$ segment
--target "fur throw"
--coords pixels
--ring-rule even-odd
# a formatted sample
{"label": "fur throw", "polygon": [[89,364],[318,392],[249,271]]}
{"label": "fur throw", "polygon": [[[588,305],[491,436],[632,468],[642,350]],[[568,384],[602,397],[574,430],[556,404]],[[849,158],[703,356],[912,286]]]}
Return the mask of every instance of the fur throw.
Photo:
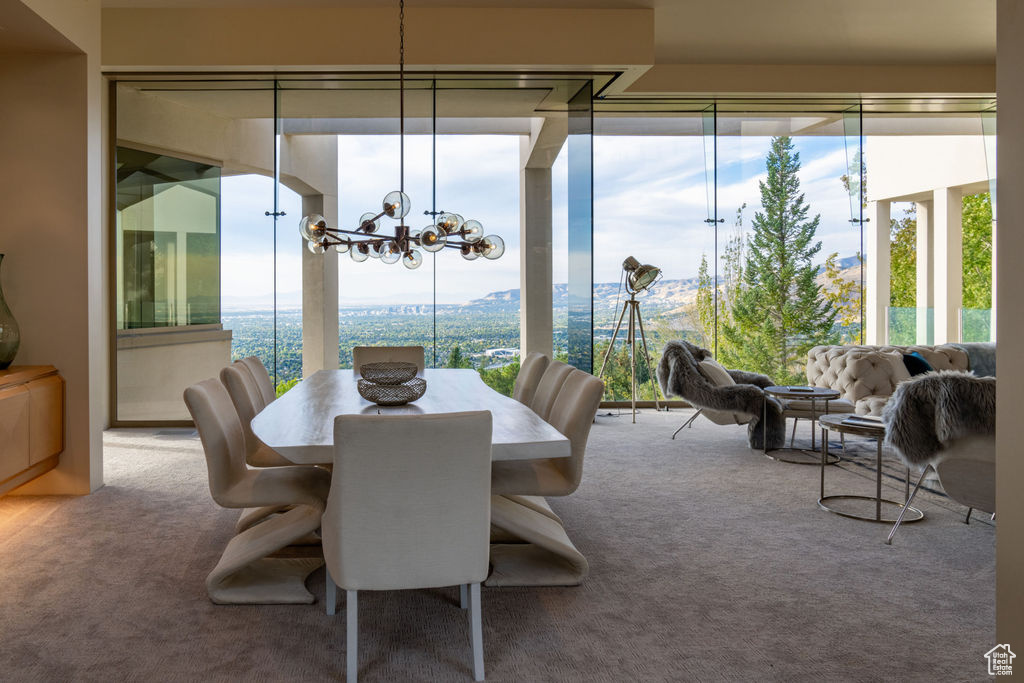
{"label": "fur throw", "polygon": [[899,384],[882,411],[882,419],[886,427],[885,444],[893,448],[908,465],[927,464],[954,440],[971,435],[989,435],[995,432],[996,378],[978,378],[967,372],[943,371],[925,374]]}
{"label": "fur throw", "polygon": [[[761,424],[765,398],[762,388],[773,385],[773,381],[766,376],[737,370],[727,371],[737,384],[730,386],[718,386],[709,381],[699,369],[698,363],[702,360],[711,358],[712,354],[707,350],[682,340],[667,342],[657,369],[657,376],[664,396],[679,396],[698,408],[749,414],[754,417],[748,424],[748,442],[751,448],[762,448],[763,428]],[[785,443],[785,425],[778,402],[769,401],[768,418],[768,448],[779,448]]]}

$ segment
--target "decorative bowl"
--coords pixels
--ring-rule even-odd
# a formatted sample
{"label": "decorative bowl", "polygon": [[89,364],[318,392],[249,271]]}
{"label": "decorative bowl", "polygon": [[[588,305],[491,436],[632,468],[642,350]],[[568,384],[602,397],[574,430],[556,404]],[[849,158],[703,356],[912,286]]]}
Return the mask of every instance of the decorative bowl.
{"label": "decorative bowl", "polygon": [[358,392],[364,398],[381,406],[396,406],[405,404],[418,399],[424,395],[426,388],[426,381],[422,378],[415,377],[407,381],[399,384],[380,384],[364,379],[358,380]]}
{"label": "decorative bowl", "polygon": [[375,362],[363,364],[359,370],[361,376],[366,380],[379,385],[399,385],[412,379],[416,376],[418,368],[416,364],[407,362]]}

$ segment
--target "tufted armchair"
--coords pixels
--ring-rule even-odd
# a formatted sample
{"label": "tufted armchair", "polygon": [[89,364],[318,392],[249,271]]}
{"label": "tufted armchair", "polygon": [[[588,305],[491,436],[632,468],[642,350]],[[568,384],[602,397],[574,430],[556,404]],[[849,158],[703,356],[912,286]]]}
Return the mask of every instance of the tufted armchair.
{"label": "tufted armchair", "polygon": [[968,367],[968,355],[963,349],[950,344],[935,346],[816,346],[809,351],[806,372],[808,385],[832,388],[841,392],[841,398],[852,402],[857,414],[879,415],[898,385],[911,378],[902,360],[902,353],[919,352],[935,370],[967,371]]}

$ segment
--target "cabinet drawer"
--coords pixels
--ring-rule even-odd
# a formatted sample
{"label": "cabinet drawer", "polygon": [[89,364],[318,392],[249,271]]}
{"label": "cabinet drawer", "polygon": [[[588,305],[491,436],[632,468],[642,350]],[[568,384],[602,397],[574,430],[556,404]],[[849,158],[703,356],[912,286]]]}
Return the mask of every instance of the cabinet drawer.
{"label": "cabinet drawer", "polygon": [[29,440],[29,391],[24,385],[0,390],[0,483],[30,467]]}
{"label": "cabinet drawer", "polygon": [[59,376],[54,375],[29,382],[28,387],[30,398],[30,464],[35,464],[61,452],[64,447],[63,439],[64,425],[64,380]]}

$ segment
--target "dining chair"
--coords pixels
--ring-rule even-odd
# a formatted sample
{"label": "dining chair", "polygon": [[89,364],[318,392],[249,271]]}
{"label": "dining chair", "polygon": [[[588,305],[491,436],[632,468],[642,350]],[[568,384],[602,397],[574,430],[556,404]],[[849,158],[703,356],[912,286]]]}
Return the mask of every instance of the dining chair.
{"label": "dining chair", "polygon": [[533,399],[541,379],[550,362],[548,356],[539,352],[532,352],[524,358],[514,384],[513,391],[513,398],[523,404],[529,406]]}
{"label": "dining chair", "polygon": [[238,361],[243,364],[250,372],[257,388],[260,400],[256,405],[257,413],[276,399],[276,393],[274,385],[268,372],[262,361],[257,356],[249,356]]}
{"label": "dining chair", "polygon": [[457,585],[468,594],[474,677],[478,682],[484,678],[480,597],[480,584],[489,573],[491,437],[492,417],[488,410],[445,414],[413,415],[340,415],[334,421],[335,454],[331,490],[322,521],[323,550],[327,568],[327,614],[335,614],[336,586],[346,590],[346,680],[356,681],[358,665],[357,591],[411,589]]}
{"label": "dining chair", "polygon": [[261,392],[248,366],[240,360],[220,370],[220,378],[227,390],[241,425],[245,441],[246,461],[250,466],[257,467],[289,466],[294,464],[258,439],[252,431],[251,420],[263,409]]}
{"label": "dining chair", "polygon": [[225,386],[215,377],[188,387],[184,393],[184,400],[197,428],[206,458],[210,492],[215,502],[225,508],[291,507],[287,511],[243,531],[232,538],[206,582],[210,599],[216,603],[268,604],[311,603],[314,597],[303,585],[306,576],[323,563],[318,559],[312,561],[308,558],[268,558],[274,553],[308,536],[319,527],[331,483],[331,474],[322,468],[300,466],[251,469],[247,467],[245,441],[242,427]]}
{"label": "dining chair", "polygon": [[550,414],[553,405],[563,385],[570,374],[574,369],[565,363],[553,360],[547,366],[539,382],[535,393],[530,405],[531,409],[543,419],[547,420]]}
{"label": "dining chair", "polygon": [[383,362],[407,362],[416,364],[419,372],[423,372],[425,368],[425,355],[423,346],[357,346],[352,349],[353,361],[353,367],[357,372],[361,366],[368,363]]}
{"label": "dining chair", "polygon": [[529,460],[496,461],[492,464],[491,487],[493,495],[563,496],[572,494],[580,484],[587,441],[604,391],[604,382],[588,373],[573,368],[553,404],[548,422],[571,441],[571,453],[570,457]]}

